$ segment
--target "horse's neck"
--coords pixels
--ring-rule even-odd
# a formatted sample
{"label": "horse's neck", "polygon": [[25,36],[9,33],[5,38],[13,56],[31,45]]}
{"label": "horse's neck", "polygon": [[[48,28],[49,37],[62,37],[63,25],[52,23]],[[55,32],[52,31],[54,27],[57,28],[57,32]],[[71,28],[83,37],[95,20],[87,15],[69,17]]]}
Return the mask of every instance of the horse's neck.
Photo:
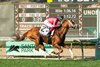
{"label": "horse's neck", "polygon": [[61,32],[61,37],[65,36],[68,30],[68,28],[61,27],[60,34]]}
{"label": "horse's neck", "polygon": [[59,36],[62,38],[65,36],[69,28],[61,27],[60,27],[58,31]]}

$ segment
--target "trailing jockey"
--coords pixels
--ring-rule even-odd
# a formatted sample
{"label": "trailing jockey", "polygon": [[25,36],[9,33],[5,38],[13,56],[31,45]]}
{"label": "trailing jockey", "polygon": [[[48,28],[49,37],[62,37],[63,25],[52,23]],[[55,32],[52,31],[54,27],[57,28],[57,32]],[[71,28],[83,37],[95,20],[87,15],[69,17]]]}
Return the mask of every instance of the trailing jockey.
{"label": "trailing jockey", "polygon": [[44,22],[44,23],[41,27],[39,31],[40,34],[48,37],[49,39],[52,34],[53,36],[54,30],[55,28],[60,26],[64,17],[62,16],[56,16],[58,17],[53,17],[47,18]]}

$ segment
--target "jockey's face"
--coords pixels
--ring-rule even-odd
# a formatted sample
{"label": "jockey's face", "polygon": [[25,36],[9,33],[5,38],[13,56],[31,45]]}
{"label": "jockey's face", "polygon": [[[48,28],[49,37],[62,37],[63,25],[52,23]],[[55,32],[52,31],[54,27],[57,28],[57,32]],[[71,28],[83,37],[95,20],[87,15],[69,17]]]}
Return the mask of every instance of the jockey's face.
{"label": "jockey's face", "polygon": [[58,21],[57,25],[61,25],[61,21]]}

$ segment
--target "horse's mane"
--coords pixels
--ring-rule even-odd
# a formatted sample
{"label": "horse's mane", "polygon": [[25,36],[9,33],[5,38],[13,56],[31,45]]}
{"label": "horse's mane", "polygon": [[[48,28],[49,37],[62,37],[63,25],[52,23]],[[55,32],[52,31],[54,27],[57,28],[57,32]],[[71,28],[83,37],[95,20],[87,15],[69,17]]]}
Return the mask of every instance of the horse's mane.
{"label": "horse's mane", "polygon": [[[55,28],[55,33],[60,34],[62,33],[60,32],[62,27],[63,27],[62,24],[67,21],[69,20],[67,19],[63,19],[61,25]],[[62,41],[61,39],[60,45],[63,44],[64,44],[65,37],[66,33],[64,35],[63,33]]]}
{"label": "horse's mane", "polygon": [[64,18],[66,19],[64,19],[61,21],[61,25],[55,28],[56,29],[57,29],[61,28],[63,23],[69,19]]}

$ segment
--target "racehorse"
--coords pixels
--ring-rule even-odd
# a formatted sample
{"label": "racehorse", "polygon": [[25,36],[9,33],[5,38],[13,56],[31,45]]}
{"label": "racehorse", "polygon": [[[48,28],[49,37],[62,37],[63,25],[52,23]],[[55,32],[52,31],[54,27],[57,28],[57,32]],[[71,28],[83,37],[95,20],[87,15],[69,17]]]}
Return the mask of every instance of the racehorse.
{"label": "racehorse", "polygon": [[[58,49],[58,51],[57,52],[53,51],[53,53],[58,54],[62,53],[63,52],[63,48],[62,50],[61,46],[64,47],[65,47],[64,42],[66,34],[67,33],[69,28],[75,28],[75,24],[72,19],[68,18],[69,19],[64,19],[61,25],[62,26],[60,26],[56,28],[55,29],[55,30],[51,38],[51,43],[53,47]],[[18,41],[21,41],[25,39],[26,37],[30,39],[30,40],[35,42],[35,50],[39,51],[39,47],[44,51],[46,51],[45,46],[44,48],[43,42],[48,43],[48,39],[49,41],[48,37],[44,36],[39,34],[40,27],[34,27],[32,28],[26,32],[20,37],[19,35],[16,35]]]}

